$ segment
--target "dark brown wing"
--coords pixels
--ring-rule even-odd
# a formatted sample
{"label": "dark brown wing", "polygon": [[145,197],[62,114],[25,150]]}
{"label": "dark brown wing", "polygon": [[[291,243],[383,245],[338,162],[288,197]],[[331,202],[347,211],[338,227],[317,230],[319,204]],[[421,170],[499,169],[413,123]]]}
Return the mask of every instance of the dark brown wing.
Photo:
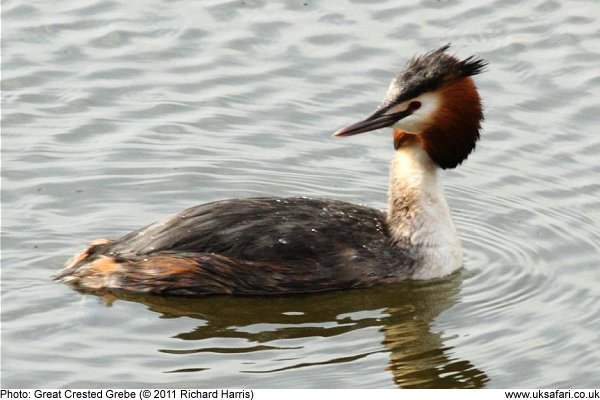
{"label": "dark brown wing", "polygon": [[337,201],[300,198],[256,198],[227,200],[193,207],[165,220],[129,234],[113,242],[101,243],[89,248],[57,277],[90,288],[112,287],[129,290],[179,294],[227,293],[284,293],[317,291],[362,286],[408,278],[414,266],[414,260],[392,246],[385,229],[385,215],[378,210]]}

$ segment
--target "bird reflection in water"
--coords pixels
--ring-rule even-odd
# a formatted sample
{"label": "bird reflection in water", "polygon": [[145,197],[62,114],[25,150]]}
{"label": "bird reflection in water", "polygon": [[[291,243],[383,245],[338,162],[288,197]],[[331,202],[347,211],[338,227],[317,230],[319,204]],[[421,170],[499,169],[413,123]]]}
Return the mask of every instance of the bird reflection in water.
{"label": "bird reflection in water", "polygon": [[[255,343],[253,347],[214,349],[212,340],[210,348],[198,347],[191,349],[158,349],[164,353],[188,356],[195,353],[219,352],[240,355],[240,365],[246,373],[272,373],[318,365],[351,363],[375,353],[389,353],[389,362],[381,367],[391,373],[390,378],[400,388],[482,388],[489,380],[484,371],[477,368],[468,360],[460,359],[454,349],[446,343],[448,335],[436,328],[436,319],[457,302],[464,270],[445,279],[423,282],[407,282],[360,290],[329,292],[303,296],[243,297],[220,296],[205,298],[164,297],[127,293],[103,293],[103,299],[109,304],[117,300],[131,301],[147,305],[148,309],[159,314],[161,318],[187,317],[203,321],[192,330],[174,335],[178,339],[197,343],[202,346],[202,341],[223,337],[241,339],[246,343]],[[366,335],[373,335],[373,326],[383,333],[383,341],[380,336],[372,338],[381,342],[366,353],[363,345],[353,347],[351,341],[342,347],[347,351],[341,354],[326,354],[330,359],[314,359],[309,347],[312,338],[331,338],[362,329]],[[299,352],[289,359],[270,359],[268,368],[261,367],[261,362],[247,364],[248,352],[281,350],[282,342],[293,339],[294,345],[284,351]],[[201,371],[215,366],[206,364],[206,357],[198,356],[198,368],[163,371],[174,373]],[[361,387],[360,375],[351,380],[352,387]],[[306,343],[299,346],[302,338],[307,338]]]}

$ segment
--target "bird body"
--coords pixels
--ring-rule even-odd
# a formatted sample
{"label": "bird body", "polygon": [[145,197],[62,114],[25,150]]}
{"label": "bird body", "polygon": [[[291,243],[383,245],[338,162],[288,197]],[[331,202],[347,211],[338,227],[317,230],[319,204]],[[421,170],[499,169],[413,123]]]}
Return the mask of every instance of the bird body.
{"label": "bird body", "polygon": [[369,117],[336,132],[335,136],[348,136],[389,126],[393,127],[395,152],[390,169],[388,213],[372,208],[333,200],[300,198],[268,198],[232,199],[196,206],[116,240],[96,240],[69,261],[55,278],[86,290],[121,290],[173,295],[299,293],[370,286],[410,279],[428,279],[446,276],[462,266],[461,246],[438,176],[439,168],[454,168],[466,158],[476,145],[483,116],[480,99],[471,76],[481,72],[485,62],[471,58],[462,61],[448,54],[445,47],[412,59],[391,84],[383,104]]}

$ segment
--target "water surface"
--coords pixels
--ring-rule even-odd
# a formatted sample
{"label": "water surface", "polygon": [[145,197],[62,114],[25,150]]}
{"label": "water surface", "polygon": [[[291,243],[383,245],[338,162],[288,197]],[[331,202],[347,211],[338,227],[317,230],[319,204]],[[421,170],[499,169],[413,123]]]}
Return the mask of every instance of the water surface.
{"label": "water surface", "polygon": [[[295,387],[299,388],[486,387],[595,387],[600,373],[600,169],[598,119],[600,83],[600,7],[595,1],[482,1],[338,1],[125,1],[33,2],[2,1],[2,387]],[[460,168],[443,173],[449,203],[464,246],[465,268],[447,279],[317,295],[254,298],[222,297],[191,299],[138,296],[101,297],[77,292],[49,279],[67,259],[96,237],[116,237],[189,206],[224,198],[262,195],[327,197],[385,208],[388,163],[393,151],[388,131],[337,140],[330,138],[332,131],[369,113],[383,97],[388,83],[410,57],[450,42],[460,57],[475,54],[489,61],[489,71],[475,78],[486,107],[486,120],[479,148]]]}

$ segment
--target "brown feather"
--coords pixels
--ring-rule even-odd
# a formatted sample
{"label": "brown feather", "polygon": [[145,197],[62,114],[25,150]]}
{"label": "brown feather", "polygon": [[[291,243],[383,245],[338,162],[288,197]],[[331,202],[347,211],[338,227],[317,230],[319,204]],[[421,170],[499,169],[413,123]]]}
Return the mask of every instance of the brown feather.
{"label": "brown feather", "polygon": [[479,137],[479,132],[483,115],[481,101],[472,78],[467,77],[462,79],[448,83],[439,89],[441,104],[431,124],[418,138],[424,148],[435,163],[443,169],[454,168],[467,158],[474,148]]}

